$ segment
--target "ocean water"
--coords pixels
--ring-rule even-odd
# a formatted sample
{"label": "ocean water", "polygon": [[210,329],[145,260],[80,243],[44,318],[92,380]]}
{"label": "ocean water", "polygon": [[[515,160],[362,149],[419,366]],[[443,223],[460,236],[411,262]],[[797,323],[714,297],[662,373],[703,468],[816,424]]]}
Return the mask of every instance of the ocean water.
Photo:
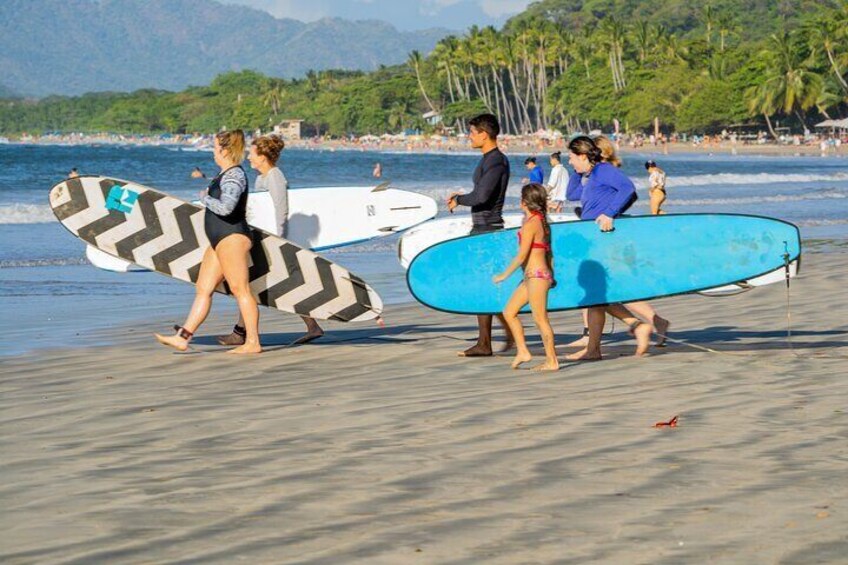
{"label": "ocean water", "polygon": [[[83,244],[58,224],[47,203],[48,190],[74,166],[83,174],[98,174],[133,180],[190,200],[206,183],[188,176],[195,166],[212,175],[216,169],[210,153],[169,147],[103,146],[51,146],[0,144],[0,309],[0,332],[21,334],[27,341],[26,345],[6,346],[0,353],[16,353],[36,347],[81,344],[96,330],[171,315],[175,321],[181,320],[191,301],[192,287],[153,273],[118,274],[99,271],[85,262]],[[776,217],[799,225],[807,250],[840,249],[848,240],[848,158],[682,154],[666,155],[625,153],[624,171],[635,180],[640,197],[630,213],[648,213],[646,176],[642,163],[648,158],[655,158],[668,174],[668,213],[706,212],[745,213]],[[383,165],[383,180],[391,180],[393,187],[420,192],[440,201],[440,215],[447,213],[442,202],[450,192],[471,189],[470,176],[480,157],[474,153],[412,154],[401,152],[286,150],[280,162],[293,189],[313,187],[376,184],[370,174],[376,161]],[[327,252],[330,258],[364,277],[390,304],[411,301],[395,252],[397,235],[363,244]],[[517,210],[521,178],[527,174],[522,163],[527,154],[510,154],[513,174],[506,207]],[[219,300],[213,315],[233,315],[232,300]]]}

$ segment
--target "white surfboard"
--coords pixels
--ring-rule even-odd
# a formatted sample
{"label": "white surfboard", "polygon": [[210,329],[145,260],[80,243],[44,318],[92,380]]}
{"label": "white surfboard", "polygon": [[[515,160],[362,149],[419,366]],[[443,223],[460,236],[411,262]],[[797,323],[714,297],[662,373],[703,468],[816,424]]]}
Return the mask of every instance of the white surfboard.
{"label": "white surfboard", "polygon": [[[400,232],[434,217],[437,212],[437,204],[432,198],[417,193],[389,188],[387,182],[377,186],[303,188],[288,190],[289,215],[286,238],[304,248],[318,251],[362,242]],[[276,233],[275,216],[269,192],[257,192],[249,194],[247,220],[250,225],[271,233]],[[86,256],[93,265],[101,269],[118,272],[144,269],[117,257],[108,254],[89,245],[86,250]]]}
{"label": "white surfboard", "polygon": [[[429,221],[406,232],[398,242],[398,254],[401,265],[407,269],[412,260],[425,249],[441,242],[467,236],[472,228],[472,222],[470,214],[461,214]],[[519,213],[503,214],[504,225],[506,229],[520,227],[524,218],[523,214]],[[558,222],[576,221],[578,219],[576,215],[569,213],[549,214],[548,218],[551,223]]]}
{"label": "white surfboard", "polygon": [[[468,235],[472,226],[471,215],[463,214],[429,221],[411,229],[402,235],[398,243],[398,256],[401,264],[405,270],[415,257],[426,249],[438,243]],[[785,267],[752,279],[698,292],[704,296],[719,297],[729,296],[745,292],[756,287],[785,281]],[[521,225],[524,215],[519,213],[503,214],[505,228],[515,228]],[[549,221],[553,223],[574,221],[578,220],[577,215],[566,213],[549,215]],[[790,262],[789,270],[790,279],[798,274],[800,260]]]}

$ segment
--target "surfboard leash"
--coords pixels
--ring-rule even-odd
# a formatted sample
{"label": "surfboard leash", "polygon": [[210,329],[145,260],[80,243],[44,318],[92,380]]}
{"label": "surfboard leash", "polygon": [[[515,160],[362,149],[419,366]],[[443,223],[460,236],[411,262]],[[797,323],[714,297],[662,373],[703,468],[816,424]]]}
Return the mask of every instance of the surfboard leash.
{"label": "surfboard leash", "polygon": [[791,307],[790,284],[790,265],[789,260],[790,256],[788,250],[788,243],[784,240],[784,245],[785,253],[783,254],[785,275],[785,286],[787,334],[786,340],[790,351],[796,358],[803,359],[811,359],[815,358],[822,359],[848,359],[848,355],[818,354],[810,354],[804,355],[796,351],[792,339]]}

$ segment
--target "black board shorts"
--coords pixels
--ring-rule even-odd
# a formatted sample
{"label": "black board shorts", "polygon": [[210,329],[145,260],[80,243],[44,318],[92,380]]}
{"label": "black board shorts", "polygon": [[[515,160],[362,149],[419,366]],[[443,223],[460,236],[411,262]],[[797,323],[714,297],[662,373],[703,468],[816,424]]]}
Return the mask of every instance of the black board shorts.
{"label": "black board shorts", "polygon": [[499,225],[473,225],[469,235],[474,235],[502,230],[504,227],[503,223]]}

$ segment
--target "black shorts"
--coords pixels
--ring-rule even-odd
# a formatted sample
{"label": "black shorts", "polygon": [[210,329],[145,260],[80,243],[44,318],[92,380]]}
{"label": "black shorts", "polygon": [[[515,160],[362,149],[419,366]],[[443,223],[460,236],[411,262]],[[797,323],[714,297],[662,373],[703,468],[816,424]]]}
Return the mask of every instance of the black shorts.
{"label": "black shorts", "polygon": [[498,225],[473,225],[469,235],[474,235],[502,230],[505,227],[502,224]]}

